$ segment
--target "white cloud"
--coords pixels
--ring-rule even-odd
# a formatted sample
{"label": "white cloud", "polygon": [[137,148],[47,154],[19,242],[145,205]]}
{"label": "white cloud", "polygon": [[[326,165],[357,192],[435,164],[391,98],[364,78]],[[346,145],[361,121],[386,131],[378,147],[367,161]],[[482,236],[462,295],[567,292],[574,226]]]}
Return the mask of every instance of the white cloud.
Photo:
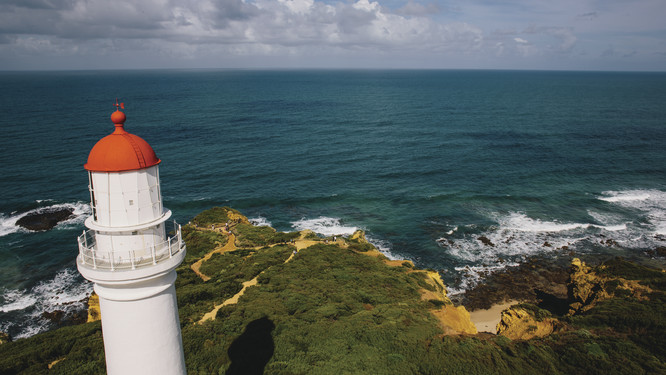
{"label": "white cloud", "polygon": [[[361,57],[368,61],[398,61],[434,67],[466,67],[470,61],[483,62],[482,67],[493,67],[500,63],[510,67],[538,67],[539,61],[571,63],[572,56],[597,56],[601,58],[631,60],[632,56],[652,56],[655,65],[666,66],[664,54],[666,37],[659,12],[662,0],[637,0],[632,6],[620,1],[600,3],[590,0],[563,0],[557,3],[520,0],[500,2],[450,0],[445,5],[429,0],[117,0],[111,3],[106,0],[4,0],[0,5],[0,69],[20,65],[23,59],[41,54],[46,65],[50,56],[56,54],[82,60],[122,52],[131,59],[133,53],[143,56],[141,60],[169,61],[176,66],[209,66],[238,57],[245,62],[254,57],[269,65],[274,61],[297,61],[307,67],[309,60],[315,66],[337,56],[352,62]],[[633,51],[625,54],[602,54],[611,43],[616,50]],[[262,57],[281,58],[273,61]]]}

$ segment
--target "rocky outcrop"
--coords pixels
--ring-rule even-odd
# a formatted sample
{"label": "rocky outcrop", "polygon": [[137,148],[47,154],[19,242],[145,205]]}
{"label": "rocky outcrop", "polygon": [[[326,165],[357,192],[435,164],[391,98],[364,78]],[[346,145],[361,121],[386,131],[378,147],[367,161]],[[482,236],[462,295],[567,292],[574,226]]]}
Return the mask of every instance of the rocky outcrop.
{"label": "rocky outcrop", "polygon": [[88,312],[87,323],[96,321],[101,320],[101,314],[99,302],[99,296],[93,292],[88,300]]}
{"label": "rocky outcrop", "polygon": [[439,273],[435,271],[416,271],[424,274],[424,280],[429,287],[420,290],[422,300],[429,301],[439,307],[428,310],[439,322],[440,326],[446,335],[459,334],[477,334],[477,328],[471,320],[470,315],[464,306],[455,306],[447,296],[447,289]]}
{"label": "rocky outcrop", "polygon": [[517,305],[503,311],[501,315],[501,319],[497,326],[497,334],[504,336],[512,340],[528,340],[535,337],[544,337],[552,333],[559,328],[560,324],[558,320],[550,317],[546,317],[542,315],[550,315],[547,311],[540,309],[533,305]]}
{"label": "rocky outcrop", "polygon": [[597,302],[611,298],[611,295],[604,289],[605,279],[597,275],[592,269],[579,259],[575,257],[571,264],[570,278],[568,284],[568,293],[570,304],[569,314],[586,311],[592,308]]}
{"label": "rocky outcrop", "polygon": [[605,266],[601,265],[595,269],[587,265],[578,258],[574,258],[571,264],[570,277],[568,283],[569,315],[587,311],[594,307],[598,302],[612,298],[619,292],[637,299],[642,300],[647,299],[646,295],[652,292],[650,288],[640,284],[636,281],[617,277],[611,277],[601,274],[596,271],[602,271]]}
{"label": "rocky outcrop", "polygon": [[484,275],[485,281],[479,284],[454,298],[454,302],[465,305],[470,311],[490,309],[493,305],[512,300],[529,302],[534,304],[563,305],[557,309],[563,314],[568,311],[567,294],[568,267],[570,263],[569,259],[533,257],[515,267],[508,267],[502,271]]}
{"label": "rocky outcrop", "polygon": [[3,332],[0,332],[0,345],[4,344],[5,343],[10,342],[12,341],[10,336],[7,334]]}
{"label": "rocky outcrop", "polygon": [[477,332],[476,326],[471,321],[469,312],[465,308],[464,306],[455,306],[452,304],[446,304],[436,310],[430,310],[431,314],[439,320],[440,326],[446,335],[457,334],[476,334]]}
{"label": "rocky outcrop", "polygon": [[246,224],[251,224],[249,221],[247,217],[234,210],[229,210],[225,213],[231,222]]}
{"label": "rocky outcrop", "polygon": [[365,231],[361,230],[356,230],[349,238],[350,241],[355,241],[359,243],[368,243],[368,242],[365,236]]}
{"label": "rocky outcrop", "polygon": [[66,220],[73,216],[73,208],[50,208],[30,213],[17,220],[16,225],[20,226],[29,230],[38,231],[43,231],[51,229],[57,225],[58,223]]}

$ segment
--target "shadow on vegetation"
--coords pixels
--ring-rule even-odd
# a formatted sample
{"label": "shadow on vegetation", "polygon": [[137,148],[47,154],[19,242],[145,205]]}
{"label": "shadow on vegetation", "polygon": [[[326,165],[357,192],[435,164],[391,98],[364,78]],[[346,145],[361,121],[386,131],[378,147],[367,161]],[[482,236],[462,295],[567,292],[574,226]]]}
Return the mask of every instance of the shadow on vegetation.
{"label": "shadow on vegetation", "polygon": [[251,322],[246,326],[245,330],[231,345],[228,350],[228,355],[231,361],[231,365],[226,372],[226,375],[244,375],[263,374],[266,365],[274,353],[274,344],[271,333],[275,327],[274,323],[269,319],[264,317]]}
{"label": "shadow on vegetation", "polygon": [[536,297],[539,302],[537,306],[541,308],[549,311],[554,314],[558,316],[564,316],[568,312],[569,306],[568,300],[565,298],[559,298],[552,294],[536,289],[535,290]]}

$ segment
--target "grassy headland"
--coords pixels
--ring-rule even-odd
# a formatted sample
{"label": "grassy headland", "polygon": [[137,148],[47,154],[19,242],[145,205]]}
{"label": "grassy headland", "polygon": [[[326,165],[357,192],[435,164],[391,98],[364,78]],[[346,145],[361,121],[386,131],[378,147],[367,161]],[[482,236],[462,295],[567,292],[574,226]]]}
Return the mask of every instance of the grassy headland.
{"label": "grassy headland", "polygon": [[[572,269],[570,301],[574,310],[568,315],[560,315],[529,304],[517,305],[504,322],[511,325],[510,315],[528,333],[536,333],[542,324],[553,324],[548,334],[527,339],[510,339],[504,335],[476,334],[465,308],[453,306],[437,273],[415,269],[410,262],[388,261],[359,232],[349,238],[320,238],[310,232],[280,233],[270,227],[254,227],[237,211],[226,208],[214,208],[201,213],[183,228],[188,254],[178,273],[176,284],[186,362],[189,374],[435,374],[621,374],[666,373],[666,273],[615,259],[595,268],[579,265]],[[0,345],[0,374],[88,374],[105,373],[101,326],[98,321],[64,328]]]}

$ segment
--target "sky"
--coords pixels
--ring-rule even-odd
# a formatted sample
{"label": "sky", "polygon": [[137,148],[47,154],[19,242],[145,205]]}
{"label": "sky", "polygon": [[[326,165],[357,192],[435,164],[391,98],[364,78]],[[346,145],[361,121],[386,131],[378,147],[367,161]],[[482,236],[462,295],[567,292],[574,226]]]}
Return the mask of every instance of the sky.
{"label": "sky", "polygon": [[494,69],[666,71],[666,0],[462,0],[443,1],[411,0],[122,0],[0,0],[0,70],[205,68],[294,69],[310,68],[409,69]]}

